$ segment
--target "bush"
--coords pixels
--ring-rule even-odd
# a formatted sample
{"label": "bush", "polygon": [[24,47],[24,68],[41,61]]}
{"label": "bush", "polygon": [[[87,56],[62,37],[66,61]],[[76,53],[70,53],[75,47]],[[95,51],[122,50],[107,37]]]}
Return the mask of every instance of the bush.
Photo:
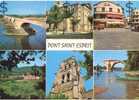
{"label": "bush", "polygon": [[[2,90],[7,96],[14,97],[14,98],[18,97],[18,99],[23,99],[38,98],[44,98],[44,94],[45,94],[44,92],[40,90],[36,90],[35,85],[38,84],[38,81],[34,80],[35,81],[27,81],[23,80],[19,81],[13,80],[9,80],[11,81],[2,81],[0,84],[0,90]],[[11,97],[10,99],[12,99]]]}
{"label": "bush", "polygon": [[69,98],[62,93],[58,93],[60,94],[50,94],[46,97],[49,99],[64,99],[64,100]]}

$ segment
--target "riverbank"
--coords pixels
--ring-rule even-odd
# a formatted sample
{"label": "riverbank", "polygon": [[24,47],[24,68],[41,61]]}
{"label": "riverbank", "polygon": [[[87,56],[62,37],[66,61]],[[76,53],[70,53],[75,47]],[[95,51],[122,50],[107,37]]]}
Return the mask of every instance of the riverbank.
{"label": "riverbank", "polygon": [[125,74],[128,76],[135,77],[139,77],[139,71],[125,71]]}
{"label": "riverbank", "polygon": [[5,20],[4,18],[0,18],[0,21],[3,22],[2,25],[3,23],[6,28],[6,30],[5,35],[12,36],[27,36],[28,34],[29,33],[25,32],[23,28],[22,28],[19,30],[15,28],[14,24],[9,21]]}

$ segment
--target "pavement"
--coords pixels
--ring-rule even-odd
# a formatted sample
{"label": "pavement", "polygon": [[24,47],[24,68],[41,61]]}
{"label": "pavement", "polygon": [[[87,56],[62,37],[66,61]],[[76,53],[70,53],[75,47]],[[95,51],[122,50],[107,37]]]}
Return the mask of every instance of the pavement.
{"label": "pavement", "polygon": [[97,50],[139,50],[139,32],[134,32],[128,29],[120,28],[116,28],[112,29],[106,29],[102,30],[98,31],[100,30],[95,30],[94,33],[94,49]]}
{"label": "pavement", "polygon": [[[51,35],[47,35],[47,38],[50,39],[92,39],[93,37],[92,38],[92,33],[75,33],[77,34],[72,33],[68,33],[68,35],[66,32],[65,34],[61,34],[57,35],[59,34],[55,35],[57,34]],[[47,33],[46,32],[46,34],[47,34]]]}

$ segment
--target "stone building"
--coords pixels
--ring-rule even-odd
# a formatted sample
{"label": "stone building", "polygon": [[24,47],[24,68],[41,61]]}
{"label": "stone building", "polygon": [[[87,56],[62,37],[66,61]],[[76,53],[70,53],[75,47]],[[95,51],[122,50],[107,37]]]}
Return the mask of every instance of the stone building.
{"label": "stone building", "polygon": [[77,63],[74,57],[73,57],[66,59],[60,66],[60,68],[58,72],[57,71],[56,79],[55,79],[51,93],[51,94],[55,94],[62,93],[69,97],[69,98],[74,99],[78,98],[82,98],[83,96],[84,90],[85,92],[83,85],[83,80],[80,76],[80,67]]}
{"label": "stone building", "polygon": [[[78,4],[80,3],[75,3],[73,4],[69,4],[68,7],[70,9],[73,11],[73,15],[69,18],[64,19],[61,23],[59,23],[58,27],[58,31],[62,32],[63,31],[67,32],[65,33],[78,32],[83,33],[87,33],[91,31],[91,27],[93,27],[90,22],[89,23],[88,17],[93,16],[92,11],[93,13],[92,8],[92,7],[90,3]],[[61,2],[55,2],[55,6],[56,4],[59,8],[60,6],[60,9],[64,9],[64,4],[61,0]]]}
{"label": "stone building", "polygon": [[94,5],[94,25],[97,29],[97,27],[102,27],[106,28],[109,27],[107,28],[112,27],[124,27],[125,25],[124,9],[120,5],[115,3],[111,1],[101,1],[97,3]]}
{"label": "stone building", "polygon": [[139,29],[139,9],[134,9],[131,14],[131,26],[135,28],[135,29]]}

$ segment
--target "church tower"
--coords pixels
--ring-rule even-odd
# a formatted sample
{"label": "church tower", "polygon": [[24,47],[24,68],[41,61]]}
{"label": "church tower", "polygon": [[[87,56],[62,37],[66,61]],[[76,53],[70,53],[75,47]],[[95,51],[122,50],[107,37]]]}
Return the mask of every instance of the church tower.
{"label": "church tower", "polygon": [[63,62],[60,66],[60,68],[56,76],[56,81],[55,79],[54,85],[52,89],[52,93],[54,94],[61,93],[65,94],[67,96],[72,99],[76,99],[77,97],[77,99],[82,98],[82,92],[80,91],[83,91],[83,81],[81,77],[80,76],[80,67],[77,63],[76,59],[73,57],[71,57],[69,58],[64,61]]}

